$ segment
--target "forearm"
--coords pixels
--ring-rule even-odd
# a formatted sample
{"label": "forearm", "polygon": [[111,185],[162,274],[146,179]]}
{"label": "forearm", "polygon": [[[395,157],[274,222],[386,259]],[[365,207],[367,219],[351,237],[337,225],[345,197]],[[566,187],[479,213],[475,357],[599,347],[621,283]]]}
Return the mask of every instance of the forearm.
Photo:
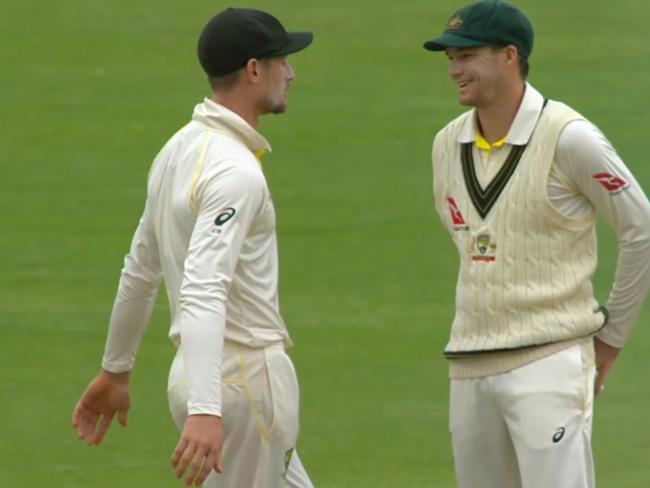
{"label": "forearm", "polygon": [[187,384],[189,393],[188,404],[188,415],[203,414],[221,416],[222,412],[221,382],[222,372],[222,363],[225,317],[225,313],[202,313],[198,314],[184,313],[181,333],[181,342],[180,346],[182,353]]}
{"label": "forearm", "polygon": [[607,303],[610,319],[606,327],[598,334],[598,338],[610,346],[622,347],[631,331],[645,300],[650,282],[650,241],[644,241],[627,243],[620,248],[615,280]]}
{"label": "forearm", "polygon": [[112,312],[102,364],[102,368],[107,371],[117,373],[132,370],[138,349],[149,322],[155,303],[158,285],[154,283],[146,282],[123,272]]}

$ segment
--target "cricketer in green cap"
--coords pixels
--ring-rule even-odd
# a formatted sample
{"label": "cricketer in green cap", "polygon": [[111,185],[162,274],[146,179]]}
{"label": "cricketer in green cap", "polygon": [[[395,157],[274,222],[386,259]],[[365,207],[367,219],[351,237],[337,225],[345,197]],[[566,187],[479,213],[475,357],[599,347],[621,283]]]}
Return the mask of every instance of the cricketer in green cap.
{"label": "cricketer in green cap", "polygon": [[[447,72],[457,89],[460,103],[469,109],[445,125],[434,137],[432,152],[434,202],[438,216],[456,246],[460,262],[456,287],[455,313],[444,354],[449,360],[449,421],[457,488],[595,488],[591,443],[591,426],[594,397],[602,392],[608,370],[612,367],[643,304],[650,282],[650,264],[650,202],[607,138],[586,118],[562,102],[548,99],[527,81],[527,59],[533,47],[533,30],[526,16],[512,5],[492,0],[466,5],[452,15],[443,34],[423,44],[426,49],[444,52],[449,62]],[[593,293],[592,276],[598,265],[596,223],[598,213],[611,223],[619,241],[618,266],[606,306],[599,305]]]}
{"label": "cricketer in green cap", "polygon": [[424,43],[425,48],[432,51],[442,51],[449,47],[473,47],[489,45],[505,46],[511,44],[516,46],[520,55],[526,58],[530,56],[533,46],[534,35],[532,26],[526,16],[517,8],[507,3],[497,0],[484,0],[463,7],[452,15],[443,34]]}

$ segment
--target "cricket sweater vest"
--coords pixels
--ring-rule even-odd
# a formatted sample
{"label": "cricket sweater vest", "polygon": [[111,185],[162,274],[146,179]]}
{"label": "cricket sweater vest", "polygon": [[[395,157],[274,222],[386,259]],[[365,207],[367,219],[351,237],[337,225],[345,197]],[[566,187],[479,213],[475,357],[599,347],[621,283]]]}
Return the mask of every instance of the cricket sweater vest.
{"label": "cricket sweater vest", "polygon": [[590,336],[604,325],[606,313],[594,300],[591,279],[597,264],[595,217],[593,212],[582,218],[570,218],[559,213],[548,200],[547,184],[559,135],[568,122],[583,117],[562,103],[550,101],[543,110],[527,146],[512,146],[510,155],[492,181],[483,189],[477,181],[472,158],[472,143],[458,143],[458,135],[474,112],[467,112],[450,123],[437,136],[433,146],[435,206],[459,251],[460,265],[456,291],[456,312],[445,354],[452,358],[484,353],[514,351],[572,341]]}

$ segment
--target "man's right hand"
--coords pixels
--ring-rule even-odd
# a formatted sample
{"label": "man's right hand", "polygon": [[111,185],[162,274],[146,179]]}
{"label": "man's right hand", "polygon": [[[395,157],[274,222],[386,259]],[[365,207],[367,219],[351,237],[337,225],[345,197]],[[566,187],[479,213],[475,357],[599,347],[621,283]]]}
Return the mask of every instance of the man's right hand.
{"label": "man's right hand", "polygon": [[72,426],[77,429],[79,438],[86,441],[90,445],[95,445],[101,443],[109,428],[115,415],[117,414],[119,423],[125,427],[127,423],[127,414],[130,407],[129,378],[129,372],[119,373],[112,373],[102,370],[98,376],[91,381],[75,407],[72,418]]}
{"label": "man's right hand", "polygon": [[189,467],[184,485],[189,486],[194,482],[196,486],[201,486],[212,469],[220,473],[221,469],[222,428],[221,418],[213,415],[189,415],[186,420],[181,436],[172,457],[172,465],[175,469],[177,477],[181,478]]}

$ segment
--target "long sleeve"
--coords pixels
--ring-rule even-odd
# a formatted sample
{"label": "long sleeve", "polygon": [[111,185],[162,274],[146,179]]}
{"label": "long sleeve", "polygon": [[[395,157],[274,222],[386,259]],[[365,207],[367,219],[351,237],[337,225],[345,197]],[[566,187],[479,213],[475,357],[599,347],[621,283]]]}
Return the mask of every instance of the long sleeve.
{"label": "long sleeve", "polygon": [[133,368],[136,356],[141,340],[148,325],[155,302],[158,288],[161,281],[161,268],[157,243],[151,220],[150,206],[147,202],[141,219],[133,237],[130,250],[125,259],[111,316],[108,335],[102,363],[104,369],[111,372],[129,371]]}
{"label": "long sleeve", "polygon": [[643,305],[650,282],[650,203],[640,186],[604,135],[592,124],[586,121],[575,121],[567,125],[561,134],[556,153],[556,163],[576,193],[582,195],[612,227],[618,239],[618,258],[615,279],[608,300],[609,322],[597,336],[606,343],[616,347],[623,346]]}
{"label": "long sleeve", "polygon": [[188,248],[179,298],[180,308],[179,320],[181,333],[180,347],[182,351],[189,392],[188,414],[202,414],[221,415],[221,375],[222,353],[226,315],[226,301],[241,249],[250,227],[264,200],[265,184],[261,173],[256,173],[235,162],[212,176],[207,177],[197,188],[198,213]]}

